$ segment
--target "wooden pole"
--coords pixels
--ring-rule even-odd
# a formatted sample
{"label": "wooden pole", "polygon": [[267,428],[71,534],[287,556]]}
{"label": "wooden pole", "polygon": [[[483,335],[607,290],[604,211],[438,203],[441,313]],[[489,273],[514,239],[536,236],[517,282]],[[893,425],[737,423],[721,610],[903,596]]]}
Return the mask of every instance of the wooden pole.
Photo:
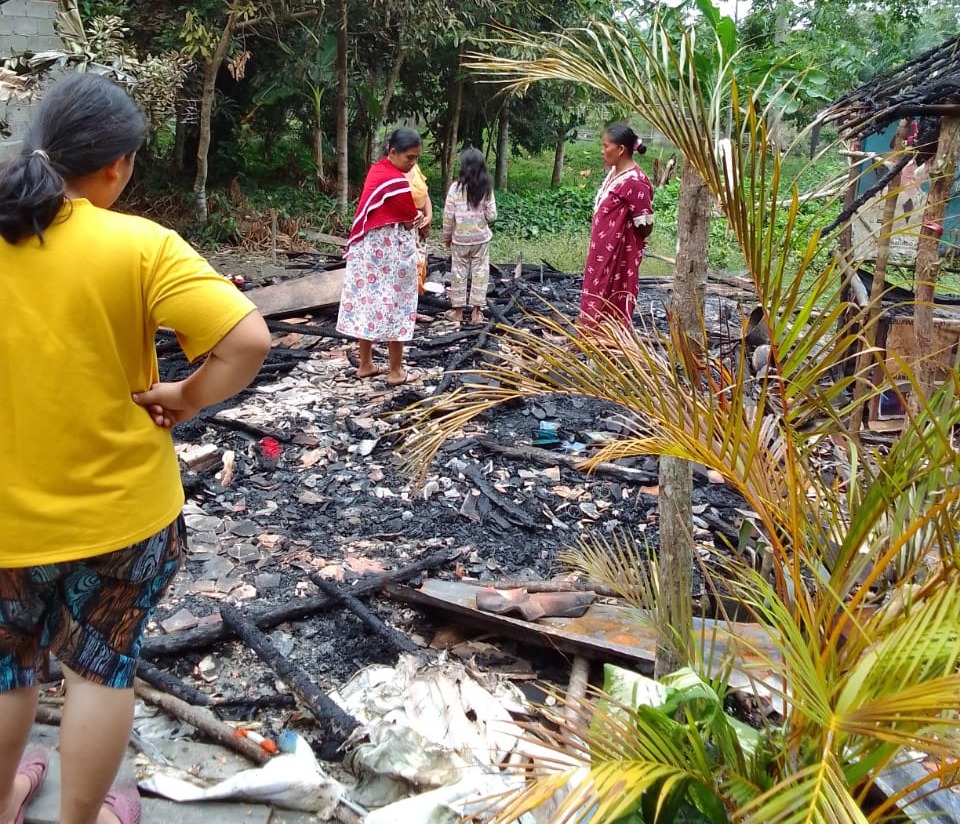
{"label": "wooden pole", "polygon": [[193,706],[172,695],[153,688],[138,678],[134,686],[137,696],[167,713],[192,725],[213,741],[234,750],[259,765],[265,764],[272,757],[258,745],[249,739],[237,736],[234,728],[218,719],[210,710]]}
{"label": "wooden pole", "polygon": [[[884,289],[890,246],[890,234],[894,223],[896,203],[901,183],[902,176],[898,173],[888,186],[883,209],[880,234],[877,243],[877,252],[874,275],[867,309],[864,316],[862,333],[865,343],[857,357],[854,387],[854,411],[850,418],[849,433],[856,439],[864,423],[864,407],[860,402],[871,387],[870,374],[874,356],[873,349],[877,340],[877,325],[880,313],[880,303]],[[907,121],[902,121],[894,138],[893,154],[897,154],[903,149],[908,127]]]}
{"label": "wooden pole", "polygon": [[[932,162],[929,193],[924,211],[915,265],[914,333],[917,357],[916,372],[919,394],[924,401],[931,397],[938,375],[938,360],[933,349],[933,301],[941,263],[939,248],[943,222],[957,170],[957,155],[960,150],[960,119],[956,115],[942,118],[936,155]],[[913,397],[909,402],[914,413],[920,409],[921,397]]]}

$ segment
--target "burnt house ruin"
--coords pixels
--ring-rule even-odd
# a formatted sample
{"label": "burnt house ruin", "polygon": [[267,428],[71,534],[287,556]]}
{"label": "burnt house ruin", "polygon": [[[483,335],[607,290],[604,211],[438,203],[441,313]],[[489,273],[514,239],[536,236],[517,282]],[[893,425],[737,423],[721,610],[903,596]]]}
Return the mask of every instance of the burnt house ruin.
{"label": "burnt house ruin", "polygon": [[[884,355],[872,370],[872,385],[886,388],[868,404],[867,427],[880,430],[899,429],[912,391],[902,364],[908,364],[917,375],[921,391],[928,395],[955,368],[960,342],[960,303],[955,282],[960,273],[960,182],[956,161],[960,146],[960,39],[959,35],[880,78],[875,78],[831,104],[819,117],[818,126],[829,124],[837,127],[850,165],[844,208],[830,228],[843,225],[839,243],[840,262],[849,281],[846,298],[861,307],[870,306],[868,324],[863,330],[868,344],[878,346]],[[952,291],[943,287],[951,281]]]}

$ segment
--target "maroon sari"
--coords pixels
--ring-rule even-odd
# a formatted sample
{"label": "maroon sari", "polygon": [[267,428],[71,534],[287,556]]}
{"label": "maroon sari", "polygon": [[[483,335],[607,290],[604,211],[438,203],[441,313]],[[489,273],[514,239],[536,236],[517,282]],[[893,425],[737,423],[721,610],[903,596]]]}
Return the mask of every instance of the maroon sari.
{"label": "maroon sari", "polygon": [[646,240],[653,228],[652,185],[638,165],[618,174],[612,168],[597,194],[589,249],[584,273],[580,309],[580,323],[587,328],[595,328],[597,321],[603,318],[618,320],[628,327],[632,325],[632,316],[638,290],[638,270]]}

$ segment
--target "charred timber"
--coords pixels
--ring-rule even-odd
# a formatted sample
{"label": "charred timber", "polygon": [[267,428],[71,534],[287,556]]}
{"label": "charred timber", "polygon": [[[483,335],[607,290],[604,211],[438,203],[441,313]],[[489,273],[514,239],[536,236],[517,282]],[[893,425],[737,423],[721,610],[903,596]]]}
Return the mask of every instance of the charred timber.
{"label": "charred timber", "polygon": [[137,675],[149,684],[157,689],[170,694],[194,706],[207,706],[211,703],[209,696],[178,678],[146,661],[138,660]]}
{"label": "charred timber", "polygon": [[388,626],[368,608],[353,595],[344,591],[334,583],[321,577],[316,573],[310,573],[310,580],[326,595],[333,601],[339,602],[356,615],[367,629],[386,642],[397,651],[415,654],[419,652],[417,645],[408,637]]}
{"label": "charred timber", "polygon": [[[489,438],[479,437],[476,442],[483,448],[513,458],[548,466],[564,465],[582,472],[589,471],[582,467],[585,459],[561,454],[536,447],[512,447],[501,444]],[[658,474],[628,467],[623,467],[605,461],[592,467],[588,473],[614,478],[631,483],[649,484],[658,482]]]}
{"label": "charred timber", "polygon": [[[152,659],[208,648],[230,637],[232,633],[231,628],[222,623],[193,629],[169,635],[145,639],[141,651],[141,658]],[[453,559],[457,553],[448,549],[433,554],[392,572],[363,577],[351,590],[355,598],[368,593],[378,592],[388,585],[413,579],[425,571],[441,567]],[[335,604],[325,594],[301,599],[266,610],[250,610],[246,617],[261,629],[269,629],[285,622],[301,620]]]}
{"label": "charred timber", "polygon": [[471,481],[482,494],[496,506],[503,510],[510,521],[531,529],[542,527],[542,522],[532,517],[524,510],[491,486],[482,475],[479,467],[468,463],[462,470],[463,475]]}
{"label": "charred timber", "polygon": [[239,610],[229,604],[223,603],[219,612],[225,623],[232,628],[236,635],[268,665],[314,715],[322,728],[328,745],[339,747],[359,724],[355,718],[343,710],[314,683],[304,669],[284,656],[256,626],[252,621],[244,617]]}
{"label": "charred timber", "polygon": [[[267,319],[266,324],[271,332],[287,334],[294,333],[311,336],[329,338],[348,341],[349,337],[337,331],[336,327],[330,324],[309,325],[305,324],[296,324],[278,320]],[[303,353],[303,358],[310,358],[309,353]]]}

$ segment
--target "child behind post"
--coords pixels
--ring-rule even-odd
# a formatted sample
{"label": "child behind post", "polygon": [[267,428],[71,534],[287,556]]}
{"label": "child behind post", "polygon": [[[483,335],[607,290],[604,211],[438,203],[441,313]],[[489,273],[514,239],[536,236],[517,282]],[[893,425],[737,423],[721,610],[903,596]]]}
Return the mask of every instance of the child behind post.
{"label": "child behind post", "polygon": [[489,242],[493,236],[488,223],[496,221],[497,213],[491,180],[483,154],[478,149],[468,148],[461,153],[459,178],[450,187],[445,202],[442,228],[445,246],[451,250],[451,278],[450,297],[455,321],[462,322],[464,307],[467,301],[467,287],[470,280],[471,323],[482,322],[482,311],[486,304],[486,297],[489,280]]}

